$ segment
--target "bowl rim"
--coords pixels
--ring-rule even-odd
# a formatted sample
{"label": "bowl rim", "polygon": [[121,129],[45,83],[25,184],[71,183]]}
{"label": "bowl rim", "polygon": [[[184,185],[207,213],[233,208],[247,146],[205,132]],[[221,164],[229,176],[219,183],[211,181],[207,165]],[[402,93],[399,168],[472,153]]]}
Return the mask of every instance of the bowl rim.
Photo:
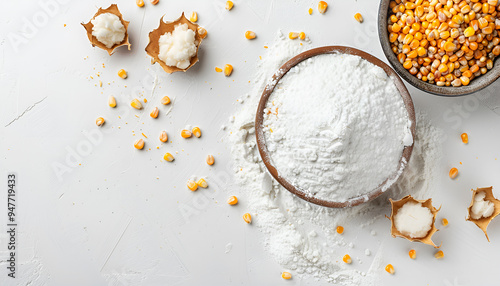
{"label": "bowl rim", "polygon": [[[262,93],[255,118],[255,135],[259,152],[264,164],[271,175],[275,179],[286,189],[295,195],[306,201],[322,206],[332,208],[342,208],[355,206],[374,199],[382,194],[394,184],[404,171],[410,159],[413,149],[415,139],[416,125],[415,110],[411,96],[398,74],[388,65],[376,57],[360,50],[351,47],[341,46],[325,46],[305,51],[290,59],[275,72]],[[383,69],[386,73],[393,81],[401,96],[408,114],[409,119],[412,123],[410,127],[413,143],[409,146],[405,146],[398,164],[398,169],[382,183],[373,190],[362,195],[342,202],[338,202],[323,200],[309,195],[294,186],[285,178],[280,176],[275,166],[273,165],[271,157],[267,148],[263,127],[264,112],[268,98],[270,97],[279,81],[289,70],[299,63],[312,57],[324,54],[332,54],[339,53],[358,56]],[[393,182],[386,186],[387,182]]]}
{"label": "bowl rim", "polygon": [[494,61],[494,67],[485,74],[471,81],[470,85],[457,87],[447,86],[442,87],[422,81],[409,73],[400,63],[391,48],[389,41],[389,34],[387,28],[387,22],[389,11],[389,6],[390,0],[381,0],[379,5],[378,24],[379,40],[384,54],[388,61],[397,73],[404,79],[413,86],[418,89],[435,95],[447,97],[453,97],[462,96],[474,93],[485,88],[497,80],[500,76],[500,67],[497,67],[498,61]]}

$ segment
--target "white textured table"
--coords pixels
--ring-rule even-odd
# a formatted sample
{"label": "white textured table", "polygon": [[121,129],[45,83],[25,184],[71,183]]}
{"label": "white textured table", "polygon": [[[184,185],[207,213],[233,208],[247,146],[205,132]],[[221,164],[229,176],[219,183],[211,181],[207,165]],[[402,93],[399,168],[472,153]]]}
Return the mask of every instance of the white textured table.
{"label": "white textured table", "polygon": [[[376,30],[378,0],[330,0],[327,14],[309,16],[306,11],[318,1],[257,1],[235,0],[235,8],[228,13],[224,8],[225,1],[185,1],[163,0],[157,5],[138,8],[133,0],[117,2],[126,20],[131,22],[129,28],[132,50],[122,47],[111,57],[104,51],[91,47],[80,23],[88,21],[100,6],[107,7],[111,1],[4,1],[0,10],[0,175],[0,285],[318,285],[323,282],[297,279],[285,281],[280,277],[281,267],[262,249],[260,233],[242,222],[240,212],[226,207],[225,200],[230,192],[237,192],[229,165],[231,159],[225,131],[220,128],[240,106],[237,99],[249,92],[258,57],[266,52],[263,46],[272,42],[277,31],[305,31],[314,45],[349,45],[371,53],[384,60]],[[387,223],[377,225],[377,240],[385,245],[383,259],[397,262],[397,274],[393,276],[381,274],[385,285],[495,285],[494,262],[500,250],[500,222],[492,221],[489,231],[492,242],[488,243],[479,229],[464,219],[470,199],[469,189],[492,185],[500,188],[499,122],[498,82],[491,88],[474,95],[452,99],[425,94],[409,87],[417,108],[426,112],[445,133],[443,145],[443,169],[433,170],[440,178],[433,191],[435,205],[443,204],[441,214],[450,221],[449,227],[435,235],[435,241],[444,243],[445,258],[439,261],[432,258],[434,249],[390,237]],[[194,10],[199,13],[199,24],[207,28],[209,36],[203,43],[199,63],[187,73],[165,74],[158,65],[152,66],[144,50],[149,32],[156,27],[163,13],[170,20]],[[7,173],[16,172],[16,279],[7,277],[9,235],[7,231]],[[194,194],[186,189],[185,182],[191,175],[208,176],[222,182]],[[174,100],[170,114],[165,107],[156,121],[148,116],[153,101],[158,101],[166,93]],[[177,133],[187,124],[201,126],[203,134],[201,139],[181,140]],[[130,110],[128,103],[133,97],[147,98],[149,102],[143,111]],[[166,129],[173,141],[156,150],[158,130]],[[143,133],[150,138],[143,152],[139,152],[131,145]],[[213,70],[227,63],[234,65],[234,73],[229,79]],[[448,169],[460,163],[460,177],[452,182],[447,175]],[[175,163],[169,164],[161,159],[165,151],[177,151]],[[203,162],[208,153],[216,155],[217,164],[210,168]],[[407,251],[412,247],[418,250],[420,256],[415,262],[407,258]],[[259,37],[249,42],[242,36],[246,30],[254,30]],[[465,147],[459,140],[460,132],[469,132],[470,144]],[[107,107],[108,95],[114,95],[118,101],[117,109]],[[124,68],[130,73],[126,81],[116,77],[117,70]],[[99,115],[106,118],[106,124],[98,129],[94,122]],[[353,14],[361,12],[365,20],[362,25],[354,21]],[[353,236],[347,238],[358,244],[366,238]],[[358,267],[365,271],[371,265],[363,264]],[[227,243],[232,243],[232,249],[226,254]]]}

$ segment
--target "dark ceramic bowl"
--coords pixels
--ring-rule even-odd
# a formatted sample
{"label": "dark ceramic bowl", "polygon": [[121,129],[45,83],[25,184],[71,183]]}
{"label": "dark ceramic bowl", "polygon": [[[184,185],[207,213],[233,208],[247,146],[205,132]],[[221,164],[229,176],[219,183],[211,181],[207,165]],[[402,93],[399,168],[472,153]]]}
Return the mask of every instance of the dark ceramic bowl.
{"label": "dark ceramic bowl", "polygon": [[338,53],[354,55],[358,56],[381,68],[391,77],[403,100],[410,120],[414,123],[411,127],[412,138],[415,139],[415,128],[416,124],[414,105],[411,97],[403,82],[393,69],[379,59],[369,54],[354,48],[339,46],[329,46],[312,49],[304,52],[291,59],[287,62],[272,76],[272,80],[265,88],[261,97],[257,111],[255,125],[257,143],[260,155],[266,167],[272,176],[286,189],[295,195],[309,202],[326,207],[337,208],[349,207],[358,205],[374,199],[384,192],[382,188],[387,181],[395,182],[406,166],[405,162],[409,162],[413,148],[413,144],[404,148],[398,166],[401,166],[380,185],[373,190],[367,190],[364,195],[352,198],[343,202],[328,201],[309,196],[304,192],[293,185],[285,178],[280,176],[277,169],[273,165],[271,156],[268,151],[263,128],[264,111],[268,99],[281,78],[292,68],[301,62],[317,55]]}
{"label": "dark ceramic bowl", "polygon": [[488,86],[500,77],[500,62],[495,60],[494,67],[485,74],[472,80],[469,85],[458,87],[447,86],[442,87],[422,81],[417,78],[406,70],[398,60],[397,57],[392,50],[389,39],[389,33],[387,29],[387,22],[389,11],[389,6],[390,0],[381,0],[379,8],[378,26],[380,42],[384,53],[389,62],[399,75],[413,86],[423,91],[437,95],[450,97],[466,95],[480,90]]}

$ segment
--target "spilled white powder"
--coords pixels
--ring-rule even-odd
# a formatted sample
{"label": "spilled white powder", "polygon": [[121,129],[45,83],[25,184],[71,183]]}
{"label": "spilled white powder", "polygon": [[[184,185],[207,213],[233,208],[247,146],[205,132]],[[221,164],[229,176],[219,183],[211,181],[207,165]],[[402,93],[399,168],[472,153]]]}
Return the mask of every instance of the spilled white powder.
{"label": "spilled white powder", "polygon": [[403,234],[412,238],[421,238],[427,235],[432,226],[433,215],[429,209],[429,208],[423,206],[422,203],[411,202],[407,202],[400,208],[394,216],[394,224],[397,230]]}
{"label": "spilled white powder", "polygon": [[[247,202],[253,217],[252,224],[260,230],[265,248],[281,267],[292,274],[297,279],[312,278],[333,283],[337,285],[377,285],[378,274],[385,275],[380,257],[383,252],[375,233],[369,225],[381,221],[387,224],[387,234],[390,229],[390,222],[383,216],[390,213],[388,198],[398,199],[410,193],[418,199],[426,198],[439,155],[438,148],[440,132],[429,124],[423,117],[419,115],[413,155],[404,173],[392,188],[374,201],[355,207],[343,209],[329,209],[308,203],[296,197],[280,186],[271,178],[261,160],[256,147],[254,121],[258,103],[266,82],[271,76],[285,61],[309,47],[306,43],[302,46],[295,42],[288,40],[279,32],[274,44],[270,45],[267,54],[259,64],[255,78],[251,81],[255,84],[250,96],[246,97],[245,103],[228,125],[228,129],[236,180],[242,191],[242,200]],[[345,236],[337,234],[335,228],[340,224],[347,230],[356,230],[358,237],[364,237],[364,241],[371,242],[370,249],[375,245],[379,245],[372,256],[368,256],[362,251],[369,246],[355,240],[356,248],[352,249],[348,246],[351,241],[346,241]],[[356,260],[360,259],[364,261],[363,268],[358,264],[346,265],[340,261],[347,252]]]}
{"label": "spilled white powder", "polygon": [[111,48],[113,46],[122,42],[125,37],[125,28],[118,16],[111,13],[103,13],[91,20],[93,26],[92,31],[92,35],[96,37],[98,41],[104,44],[107,48]]}
{"label": "spilled white powder", "polygon": [[159,59],[169,66],[174,66],[180,69],[185,69],[190,65],[191,59],[196,53],[197,47],[197,42],[195,39],[195,32],[189,28],[187,24],[178,24],[172,32],[167,32],[159,38]]}
{"label": "spilled white powder", "polygon": [[493,203],[485,199],[486,194],[483,190],[482,192],[478,192],[474,197],[474,202],[471,209],[471,217],[474,219],[478,219],[490,217],[493,214],[495,207]]}
{"label": "spilled white powder", "polygon": [[395,85],[382,68],[376,66],[360,57],[346,54],[324,54],[303,61],[290,70],[279,82],[267,102],[263,123],[266,142],[272,162],[279,174],[308,195],[325,200],[341,202],[364,195],[374,190],[405,166],[399,163],[404,147],[413,144],[410,128],[411,123],[402,98]]}

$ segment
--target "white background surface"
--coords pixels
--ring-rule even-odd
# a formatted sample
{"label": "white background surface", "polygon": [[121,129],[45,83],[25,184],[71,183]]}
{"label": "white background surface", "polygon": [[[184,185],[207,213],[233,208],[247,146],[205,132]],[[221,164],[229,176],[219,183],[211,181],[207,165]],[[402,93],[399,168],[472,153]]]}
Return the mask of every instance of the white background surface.
{"label": "white background surface", "polygon": [[[100,7],[107,7],[111,1],[41,1],[3,1],[0,11],[0,131],[1,179],[0,196],[0,285],[318,285],[324,282],[297,278],[283,281],[279,275],[283,269],[266,254],[260,242],[261,234],[240,218],[247,208],[244,201],[230,209],[225,202],[229,195],[243,196],[232,179],[230,147],[221,128],[241,105],[236,101],[250,90],[256,65],[278,31],[305,31],[314,45],[349,45],[373,54],[384,60],[376,30],[378,0],[330,0],[326,15],[317,14],[317,1],[236,1],[233,11],[224,11],[224,1],[184,1],[160,0],[160,4],[138,8],[133,0],[117,2],[129,26],[132,51],[120,47],[111,58],[104,50],[92,48],[80,23],[87,22]],[[434,170],[439,179],[432,192],[436,206],[443,205],[438,218],[446,217],[451,224],[434,236],[436,243],[442,242],[445,258],[439,261],[433,258],[435,250],[427,246],[389,237],[389,221],[379,221],[373,227],[379,235],[373,237],[358,237],[355,225],[346,235],[346,239],[361,247],[352,250],[354,256],[362,257],[366,263],[352,266],[366,272],[370,265],[370,257],[364,257],[364,245],[385,245],[381,260],[395,266],[397,273],[393,277],[379,269],[384,285],[496,285],[495,268],[500,246],[500,222],[494,220],[489,229],[491,244],[472,222],[464,222],[472,188],[500,185],[499,118],[496,112],[499,83],[491,88],[470,96],[452,99],[425,94],[408,86],[418,110],[425,111],[445,133],[442,168]],[[199,63],[186,73],[165,74],[158,65],[152,66],[145,52],[149,31],[156,28],[162,14],[169,20],[176,19],[182,11],[189,13],[194,10],[199,13],[199,24],[207,28],[209,36],[203,43]],[[18,174],[18,277],[12,280],[6,276],[6,175],[10,171]],[[194,193],[186,189],[185,182],[191,175],[213,177],[224,183]],[[178,135],[185,125],[201,126],[203,138],[183,139]],[[131,110],[129,103],[133,97],[149,99],[143,111]],[[229,79],[213,70],[227,63],[234,65],[234,73]],[[145,151],[136,151],[132,145],[142,132],[148,136]],[[172,143],[158,145],[157,134],[166,129]],[[454,182],[446,176],[451,166],[458,166],[461,174]],[[167,94],[174,100],[171,106],[159,106],[159,98]],[[162,113],[156,121],[149,117],[149,111],[158,104]],[[107,106],[108,95],[114,95],[119,103],[115,110]],[[245,30],[254,30],[259,37],[250,42],[244,38]],[[164,152],[172,152],[177,159],[172,164],[162,160]],[[216,165],[210,167],[204,162],[207,154],[216,155]],[[124,67],[130,74],[126,81],[117,77],[116,72]],[[462,132],[469,132],[470,144],[464,146],[459,139]],[[415,248],[420,256],[415,261],[408,259],[407,251]],[[106,118],[106,124],[100,129],[94,125],[98,116]],[[359,25],[352,17],[358,11],[366,21]],[[58,176],[54,167],[67,166]],[[232,243],[231,252],[225,253],[227,243]],[[311,6],[316,10],[311,17],[307,11]],[[43,3],[55,3],[46,11]],[[156,76],[158,88],[151,90]],[[89,141],[88,132],[95,135]]]}

